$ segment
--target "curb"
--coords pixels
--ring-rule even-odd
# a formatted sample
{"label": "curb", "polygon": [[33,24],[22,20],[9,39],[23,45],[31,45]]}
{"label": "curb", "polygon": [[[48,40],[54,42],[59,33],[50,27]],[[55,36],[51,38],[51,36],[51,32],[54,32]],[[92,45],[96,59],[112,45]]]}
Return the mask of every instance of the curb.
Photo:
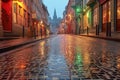
{"label": "curb", "polygon": [[39,39],[29,41],[15,45],[3,48],[0,48],[0,53],[2,53],[10,51],[14,49],[16,49],[20,47],[24,46],[28,44],[36,42],[42,40],[50,38],[48,36],[47,38]]}
{"label": "curb", "polygon": [[108,37],[103,37],[97,36],[85,35],[79,35],[81,36],[90,37],[102,39],[107,40],[118,42],[120,42],[120,39]]}
{"label": "curb", "polygon": [[11,40],[15,39],[19,39],[19,37],[17,38],[18,37],[14,38],[10,37],[6,37],[4,38],[0,38],[0,41]]}

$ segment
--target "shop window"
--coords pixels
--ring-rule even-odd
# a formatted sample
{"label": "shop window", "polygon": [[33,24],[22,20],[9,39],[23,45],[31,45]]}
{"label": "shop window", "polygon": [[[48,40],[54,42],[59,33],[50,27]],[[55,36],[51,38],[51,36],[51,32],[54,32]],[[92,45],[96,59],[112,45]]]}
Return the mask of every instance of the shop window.
{"label": "shop window", "polygon": [[106,23],[111,22],[111,2],[110,1],[106,2],[103,6],[103,23]]}
{"label": "shop window", "polygon": [[96,8],[94,9],[93,18],[93,26],[96,27],[94,26],[98,25],[98,8]]}
{"label": "shop window", "polygon": [[109,1],[108,4],[109,9],[108,12],[108,17],[109,15],[108,19],[109,17],[108,22],[111,22],[111,1]]}
{"label": "shop window", "polygon": [[118,0],[117,1],[117,19],[120,19],[120,1]]}
{"label": "shop window", "polygon": [[22,8],[23,7],[19,6],[19,15],[23,16],[22,15]]}
{"label": "shop window", "polygon": [[14,23],[17,23],[17,3],[14,3],[14,7],[13,5],[14,9],[13,18]]}
{"label": "shop window", "polygon": [[107,4],[104,4],[103,7],[103,24],[106,23],[107,23]]}
{"label": "shop window", "polygon": [[[111,18],[111,1],[106,1],[108,2],[104,3],[102,7],[103,7],[102,10],[103,8],[102,12],[103,11],[102,15],[104,16],[102,17],[103,19],[102,18],[103,22],[102,20],[103,25],[102,26],[102,30],[103,32],[106,31],[108,25],[109,27],[110,26]],[[109,25],[108,24],[109,22]]]}
{"label": "shop window", "polygon": [[14,13],[17,13],[17,5],[18,4],[14,3]]}
{"label": "shop window", "polygon": [[120,1],[118,0],[117,1],[117,31],[120,31]]}

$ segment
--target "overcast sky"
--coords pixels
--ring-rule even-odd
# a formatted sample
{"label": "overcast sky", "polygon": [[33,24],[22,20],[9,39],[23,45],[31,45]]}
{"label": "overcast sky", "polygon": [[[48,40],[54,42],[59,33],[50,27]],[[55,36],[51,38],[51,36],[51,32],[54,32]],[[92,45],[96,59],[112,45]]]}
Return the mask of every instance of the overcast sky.
{"label": "overcast sky", "polygon": [[56,9],[58,17],[63,17],[63,12],[65,9],[66,4],[67,6],[68,0],[43,0],[43,1],[47,7],[50,15],[53,19],[53,17],[52,17],[54,13],[54,9]]}

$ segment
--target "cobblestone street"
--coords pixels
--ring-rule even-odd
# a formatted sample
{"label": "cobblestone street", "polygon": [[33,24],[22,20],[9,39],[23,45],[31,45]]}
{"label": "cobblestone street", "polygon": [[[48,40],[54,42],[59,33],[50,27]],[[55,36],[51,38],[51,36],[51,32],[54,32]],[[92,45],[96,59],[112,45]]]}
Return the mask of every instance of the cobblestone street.
{"label": "cobblestone street", "polygon": [[103,80],[120,80],[120,43],[118,42],[109,41],[101,39],[86,37],[82,36],[68,35],[57,35],[57,36],[44,40],[36,42],[33,44],[26,47],[20,48],[11,52],[0,54],[0,80],[98,80],[96,79]]}

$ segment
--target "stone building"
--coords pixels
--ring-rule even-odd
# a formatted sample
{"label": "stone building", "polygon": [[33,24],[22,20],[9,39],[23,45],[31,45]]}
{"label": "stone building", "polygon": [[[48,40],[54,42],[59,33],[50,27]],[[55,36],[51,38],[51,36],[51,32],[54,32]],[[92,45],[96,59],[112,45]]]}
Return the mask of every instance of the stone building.
{"label": "stone building", "polygon": [[[75,0],[76,4],[75,2],[75,5],[79,5],[81,8],[81,13],[79,13],[80,20],[79,22],[81,27],[80,31],[82,32],[80,33],[84,33],[86,34],[87,32],[91,34],[97,35],[110,36],[117,36],[119,34],[120,28],[120,2],[119,0]],[[69,10],[69,9],[70,8],[66,9]]]}
{"label": "stone building", "polygon": [[67,28],[66,33],[71,33],[69,34],[73,33],[76,34],[76,29],[77,29],[76,25],[75,12],[73,8],[72,7],[74,4],[75,6],[75,0],[69,0],[69,1],[66,7],[66,12],[65,10],[66,13],[64,17],[65,19],[66,26]]}
{"label": "stone building", "polygon": [[[43,3],[42,0],[7,0],[9,1],[4,0],[0,0],[0,10],[1,8],[0,17],[0,36],[6,37],[4,36],[15,37],[29,36],[32,35],[30,36],[40,35],[40,29],[41,25],[42,25],[48,24],[47,18],[49,14],[48,13],[47,9]],[[43,24],[39,23],[42,21],[45,23]],[[43,18],[42,16],[47,16]]]}

